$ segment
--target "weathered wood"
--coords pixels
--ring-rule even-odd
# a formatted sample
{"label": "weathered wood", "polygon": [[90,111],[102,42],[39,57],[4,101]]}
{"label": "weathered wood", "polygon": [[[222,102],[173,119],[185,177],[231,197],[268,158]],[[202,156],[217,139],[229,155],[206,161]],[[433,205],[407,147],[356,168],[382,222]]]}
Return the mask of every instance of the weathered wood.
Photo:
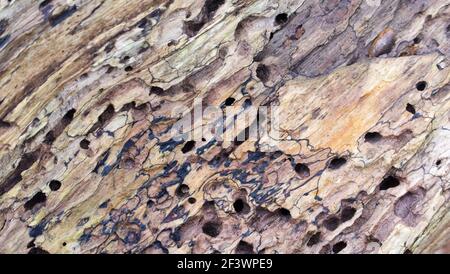
{"label": "weathered wood", "polygon": [[[450,0],[402,1],[352,0],[275,1],[269,0],[142,0],[26,1],[0,1],[0,208],[0,253],[48,252],[53,253],[250,253],[422,253],[450,252],[449,214],[450,160],[450,59]],[[177,141],[171,130],[183,118],[193,117],[194,128],[205,126],[215,119],[195,117],[196,101],[204,108],[213,106],[234,111],[238,119],[242,119],[255,107],[266,106],[277,115],[266,119],[270,127],[279,122],[279,137],[273,129],[255,139],[235,140],[236,134],[222,141],[211,138],[191,136],[192,140]],[[186,108],[182,116],[173,114],[178,107]],[[252,123],[260,117],[249,115]]]}

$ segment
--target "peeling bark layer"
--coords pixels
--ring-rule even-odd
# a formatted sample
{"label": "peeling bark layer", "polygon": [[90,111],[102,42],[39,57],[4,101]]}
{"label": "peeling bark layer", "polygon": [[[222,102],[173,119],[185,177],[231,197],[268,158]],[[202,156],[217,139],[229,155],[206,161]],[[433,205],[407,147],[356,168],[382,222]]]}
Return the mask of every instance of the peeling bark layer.
{"label": "peeling bark layer", "polygon": [[[148,0],[0,1],[0,197],[0,253],[7,253],[302,253],[450,253],[449,213],[450,163],[450,1],[434,0],[401,1],[351,0],[278,1],[266,0]],[[237,119],[243,119],[249,106],[278,106],[280,136],[262,135],[256,140],[221,141],[213,138],[176,141],[170,130],[182,117],[173,115],[174,108],[185,107],[184,117],[193,115],[195,100],[201,98],[203,106],[234,107]],[[208,122],[193,120],[196,128]]]}

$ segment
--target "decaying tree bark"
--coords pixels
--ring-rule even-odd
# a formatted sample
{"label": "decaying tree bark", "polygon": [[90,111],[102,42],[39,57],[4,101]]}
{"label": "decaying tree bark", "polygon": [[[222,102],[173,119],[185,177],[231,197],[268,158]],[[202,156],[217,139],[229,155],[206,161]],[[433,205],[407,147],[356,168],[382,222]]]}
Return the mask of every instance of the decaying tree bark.
{"label": "decaying tree bark", "polygon": [[[450,252],[449,176],[450,164],[450,24],[450,1],[436,0],[310,0],[132,0],[78,0],[12,1],[0,0],[0,253],[214,253],[429,253]],[[249,107],[278,106],[281,132],[278,140],[264,134],[256,140],[222,141],[215,138],[177,142],[170,130],[181,117],[172,115],[176,107],[194,108],[194,100],[200,98],[203,106],[234,107],[239,120]],[[196,128],[207,123],[194,120]]]}

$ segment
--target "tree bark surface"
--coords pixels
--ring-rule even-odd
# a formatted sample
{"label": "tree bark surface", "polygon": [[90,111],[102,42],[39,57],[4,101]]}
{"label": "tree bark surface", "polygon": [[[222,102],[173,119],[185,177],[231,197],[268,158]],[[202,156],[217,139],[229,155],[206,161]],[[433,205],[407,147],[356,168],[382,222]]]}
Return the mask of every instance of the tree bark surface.
{"label": "tree bark surface", "polygon": [[[450,247],[450,84],[450,0],[389,1],[365,0],[284,0],[172,0],[12,1],[0,0],[0,253],[373,253],[450,253]],[[234,109],[237,119],[244,119],[248,108],[264,106],[278,111],[280,133],[277,139],[268,134],[241,141],[205,138],[176,141],[171,130],[182,117],[174,114],[174,108],[185,107],[184,117],[192,116],[194,127],[203,127],[211,120],[194,116],[195,102],[200,99],[203,109],[210,106]],[[267,117],[268,126],[276,122]],[[254,123],[259,117],[249,116]]]}

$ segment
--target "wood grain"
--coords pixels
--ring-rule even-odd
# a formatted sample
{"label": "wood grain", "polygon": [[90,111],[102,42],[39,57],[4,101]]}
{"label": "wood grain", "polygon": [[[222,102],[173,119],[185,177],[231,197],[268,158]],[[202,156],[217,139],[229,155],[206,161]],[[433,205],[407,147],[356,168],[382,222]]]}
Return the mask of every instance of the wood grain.
{"label": "wood grain", "polygon": [[[268,0],[91,0],[0,1],[0,253],[404,253],[450,253],[449,215],[450,163],[450,0],[389,1],[363,0],[278,1]],[[184,117],[191,116],[198,98],[204,107],[232,105],[238,119],[243,119],[249,106],[278,106],[280,133],[278,140],[269,134],[242,141],[221,141],[214,138],[185,141],[175,141],[170,131],[181,117],[172,115],[175,108],[185,107]],[[208,121],[193,120],[197,127]]]}

